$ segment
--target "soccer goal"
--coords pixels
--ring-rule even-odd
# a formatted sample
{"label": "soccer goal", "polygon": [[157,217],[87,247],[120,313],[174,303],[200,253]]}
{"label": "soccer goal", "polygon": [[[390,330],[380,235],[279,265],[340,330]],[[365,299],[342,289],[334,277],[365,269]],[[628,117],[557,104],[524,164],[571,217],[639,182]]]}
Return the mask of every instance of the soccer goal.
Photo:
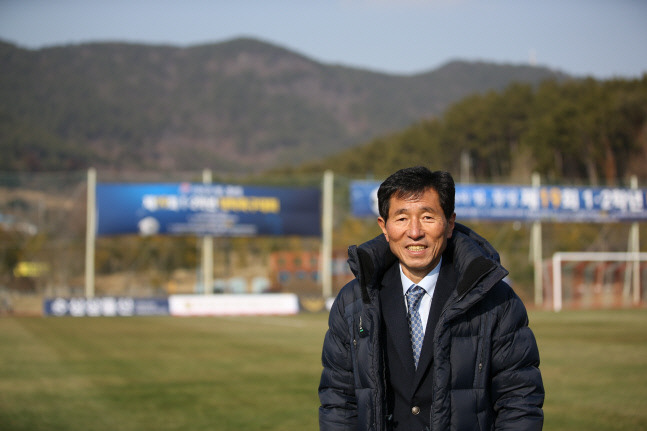
{"label": "soccer goal", "polygon": [[554,311],[560,311],[566,301],[571,308],[608,308],[640,304],[643,286],[647,286],[647,253],[635,252],[558,252],[553,255],[549,271],[552,271],[552,287],[551,291]]}

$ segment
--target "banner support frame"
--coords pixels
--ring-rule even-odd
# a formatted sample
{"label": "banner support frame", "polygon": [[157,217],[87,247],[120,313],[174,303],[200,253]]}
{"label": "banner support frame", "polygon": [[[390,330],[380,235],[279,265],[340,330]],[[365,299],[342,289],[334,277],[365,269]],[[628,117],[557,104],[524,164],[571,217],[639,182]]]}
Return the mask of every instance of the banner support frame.
{"label": "banner support frame", "polygon": [[96,236],[96,180],[97,174],[95,168],[89,168],[87,174],[86,223],[85,270],[85,294],[86,298],[93,298],[95,294],[95,258]]}
{"label": "banner support frame", "polygon": [[326,299],[332,297],[332,241],[333,219],[334,176],[332,170],[326,170],[323,177],[322,210],[322,234],[321,257],[321,266],[322,296]]}
{"label": "banner support frame", "polygon": [[[202,265],[202,272],[203,294],[208,295],[213,293],[213,236],[209,235],[202,236],[202,251],[201,255]],[[212,172],[208,169],[204,169],[202,173],[202,178],[203,184],[208,185],[212,184]]]}
{"label": "banner support frame", "polygon": [[[542,226],[541,221],[538,220],[533,222],[531,230],[531,252],[533,260],[534,274],[534,302],[535,306],[539,307],[543,306],[543,263]],[[541,182],[539,173],[532,173],[532,186],[539,189]]]}

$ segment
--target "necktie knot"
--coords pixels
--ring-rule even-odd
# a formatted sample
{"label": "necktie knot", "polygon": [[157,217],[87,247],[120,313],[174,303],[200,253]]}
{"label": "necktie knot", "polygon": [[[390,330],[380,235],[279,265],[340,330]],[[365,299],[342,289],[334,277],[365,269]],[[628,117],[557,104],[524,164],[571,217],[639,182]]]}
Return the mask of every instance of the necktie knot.
{"label": "necktie knot", "polygon": [[412,285],[406,292],[407,303],[409,310],[409,314],[413,311],[417,311],[425,291],[423,288],[417,285]]}

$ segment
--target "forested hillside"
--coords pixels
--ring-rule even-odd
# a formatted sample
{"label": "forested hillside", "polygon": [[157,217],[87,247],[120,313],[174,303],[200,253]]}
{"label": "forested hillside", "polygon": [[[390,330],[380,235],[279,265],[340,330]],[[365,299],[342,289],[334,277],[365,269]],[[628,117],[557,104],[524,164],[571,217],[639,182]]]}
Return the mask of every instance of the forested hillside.
{"label": "forested hillside", "polygon": [[436,169],[445,169],[455,173],[457,178],[461,172],[465,175],[465,160],[470,162],[469,173],[472,179],[528,182],[532,172],[538,172],[549,181],[609,185],[625,184],[632,174],[644,181],[647,177],[647,75],[638,80],[616,80],[601,82],[590,79],[562,82],[548,81],[536,88],[525,84],[512,84],[502,91],[470,96],[451,106],[442,117],[425,120],[394,134],[378,138],[361,147],[338,154],[323,161],[302,166],[299,171],[320,171],[327,168],[350,175],[369,173],[381,178],[403,166],[424,164]]}
{"label": "forested hillside", "polygon": [[566,80],[568,76],[545,68],[481,63],[453,62],[427,73],[410,76],[397,76],[319,63],[301,55],[276,46],[249,39],[239,39],[228,42],[187,48],[106,43],[54,47],[33,51],[0,42],[0,171],[42,171],[81,169],[91,165],[103,170],[193,170],[207,168],[226,174],[256,172],[281,165],[292,165],[319,159],[353,147],[421,120],[440,116],[449,105],[467,96],[502,89],[514,81],[535,86],[547,79]]}

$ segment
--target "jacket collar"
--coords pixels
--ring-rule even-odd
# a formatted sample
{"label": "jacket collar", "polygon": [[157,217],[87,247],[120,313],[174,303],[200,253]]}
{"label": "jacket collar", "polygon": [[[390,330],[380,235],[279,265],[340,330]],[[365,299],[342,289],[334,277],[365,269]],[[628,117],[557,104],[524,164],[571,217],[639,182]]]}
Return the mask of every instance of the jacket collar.
{"label": "jacket collar", "polygon": [[[456,275],[458,296],[462,297],[473,288],[487,275],[497,270],[496,282],[509,273],[501,266],[499,254],[489,242],[473,231],[460,223],[456,223],[452,237],[448,242],[446,253],[450,253]],[[348,252],[349,256],[348,263],[361,288],[363,303],[370,303],[381,286],[381,281],[385,273],[397,260],[391,251],[384,235],[382,234],[358,246],[350,246]]]}

